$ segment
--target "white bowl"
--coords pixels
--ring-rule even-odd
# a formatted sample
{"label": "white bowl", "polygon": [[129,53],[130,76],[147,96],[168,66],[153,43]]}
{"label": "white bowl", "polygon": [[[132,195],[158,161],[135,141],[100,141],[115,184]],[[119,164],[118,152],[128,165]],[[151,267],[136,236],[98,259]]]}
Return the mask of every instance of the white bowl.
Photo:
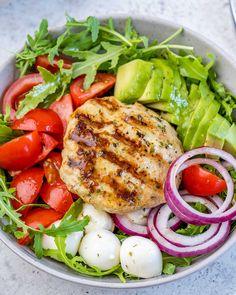
{"label": "white bowl", "polygon": [[[0,230],[0,239],[14,252],[28,262],[40,269],[55,276],[69,281],[86,285],[107,288],[140,288],[152,286],[169,282],[182,278],[202,268],[213,261],[231,247],[236,242],[236,231],[230,235],[224,245],[210,255],[203,256],[195,261],[191,266],[183,268],[178,268],[177,273],[173,275],[164,275],[150,279],[141,279],[137,281],[129,281],[125,284],[120,282],[117,278],[113,277],[97,278],[82,275],[70,269],[65,265],[57,262],[51,259],[45,258],[38,260],[29,248],[18,245],[14,237]],[[194,46],[196,53],[203,56],[211,52],[215,54],[217,59],[216,69],[219,75],[219,79],[223,82],[229,90],[236,93],[236,85],[235,81],[236,73],[236,63],[228,58],[227,54],[214,44],[197,33],[185,28],[184,34],[176,39],[175,43]],[[158,38],[158,40],[163,40],[179,28],[180,26],[159,18],[152,18],[145,16],[138,17],[133,17],[134,26],[140,34],[149,36],[152,39]],[[14,79],[16,73],[15,68],[14,59],[9,59],[0,69],[0,95],[4,90]],[[113,18],[118,28],[122,29],[127,16],[121,15],[114,15]],[[103,21],[107,18],[105,17],[100,19]]]}

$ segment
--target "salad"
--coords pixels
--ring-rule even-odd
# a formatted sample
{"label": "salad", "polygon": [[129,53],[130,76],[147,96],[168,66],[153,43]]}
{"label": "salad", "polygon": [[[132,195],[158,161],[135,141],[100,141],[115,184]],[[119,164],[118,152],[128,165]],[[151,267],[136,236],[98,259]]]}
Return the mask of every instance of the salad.
{"label": "salad", "polygon": [[214,70],[215,56],[209,53],[206,60],[194,54],[194,47],[173,43],[173,40],[183,32],[182,27],[160,43],[137,33],[128,17],[123,32],[117,31],[111,18],[103,25],[92,15],[82,22],[67,16],[65,30],[57,35],[49,34],[47,20],[43,20],[34,36],[29,35],[22,51],[16,54],[17,79],[8,87],[2,97],[2,113],[0,119],[0,213],[2,221],[2,230],[14,235],[20,245],[29,246],[38,258],[49,257],[84,275],[100,277],[110,275],[118,276],[122,283],[129,279],[150,278],[163,274],[170,275],[176,273],[176,268],[188,266],[201,255],[211,253],[223,244],[235,226],[236,210],[235,198],[236,176],[236,96],[228,91],[218,80]]}

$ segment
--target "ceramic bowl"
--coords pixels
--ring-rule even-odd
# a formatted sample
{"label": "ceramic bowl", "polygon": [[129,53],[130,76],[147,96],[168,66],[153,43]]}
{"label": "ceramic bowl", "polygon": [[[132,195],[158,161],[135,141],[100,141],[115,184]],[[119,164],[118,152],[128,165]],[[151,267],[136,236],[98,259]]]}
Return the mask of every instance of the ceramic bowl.
{"label": "ceramic bowl", "polygon": [[[14,237],[0,230],[0,239],[13,251],[19,256],[41,270],[60,278],[73,282],[86,285],[107,288],[142,288],[170,282],[184,277],[204,267],[208,264],[212,262],[223,253],[229,249],[236,242],[236,231],[230,235],[227,241],[216,251],[209,255],[203,256],[196,260],[191,266],[184,268],[179,268],[176,274],[172,275],[164,275],[149,279],[141,279],[137,281],[129,281],[125,284],[120,282],[116,277],[95,278],[82,275],[70,269],[65,265],[57,262],[51,259],[45,258],[38,260],[29,248],[18,245]],[[210,52],[215,54],[217,58],[216,70],[221,81],[225,83],[226,87],[230,90],[236,93],[236,85],[235,81],[236,73],[236,63],[231,60],[219,47],[199,34],[190,30],[185,28],[184,34],[174,40],[175,43],[194,46],[196,53],[205,57]],[[142,35],[146,35],[151,39],[163,40],[177,30],[180,26],[158,17],[154,18],[147,16],[134,16],[133,20],[136,30]],[[6,61],[0,69],[0,96],[6,87],[13,81],[16,74],[14,60],[13,58]],[[124,15],[112,15],[118,29],[123,30],[125,19],[128,17]],[[63,30],[63,28],[53,31],[56,32]],[[105,21],[105,17],[100,20]]]}

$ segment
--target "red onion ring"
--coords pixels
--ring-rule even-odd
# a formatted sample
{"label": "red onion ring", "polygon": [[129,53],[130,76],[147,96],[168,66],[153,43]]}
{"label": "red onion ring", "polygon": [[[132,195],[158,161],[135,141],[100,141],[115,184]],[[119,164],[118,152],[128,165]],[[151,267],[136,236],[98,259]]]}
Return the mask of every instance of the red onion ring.
{"label": "red onion ring", "polygon": [[148,233],[147,226],[136,224],[131,222],[125,215],[113,214],[112,217],[115,224],[118,228],[127,234],[133,236],[131,235],[135,235],[144,237],[148,237]]}
{"label": "red onion ring", "polygon": [[154,208],[151,212],[148,219],[148,228],[150,236],[155,243],[159,246],[160,250],[164,251],[170,255],[178,257],[189,257],[196,256],[209,253],[216,249],[222,245],[226,239],[230,231],[230,222],[224,222],[220,224],[219,229],[215,236],[214,236],[206,242],[199,245],[193,246],[182,247],[174,245],[165,239],[158,231],[155,226],[157,215],[159,208]]}
{"label": "red onion ring", "polygon": [[[169,227],[168,222],[169,217],[172,213],[172,212],[168,205],[164,204],[160,209],[157,214],[156,220],[155,227],[158,231],[166,240],[175,245],[183,247],[188,246],[195,246],[201,244],[205,242],[214,236],[218,231],[220,225],[216,224],[212,224],[204,233],[191,236],[186,236],[176,233]],[[218,209],[212,202],[201,197],[189,196],[183,196],[184,200],[187,202],[199,202],[205,205],[212,213]]]}
{"label": "red onion ring", "polygon": [[[125,233],[132,236],[134,235],[139,236],[145,237],[149,237],[148,232],[147,225],[143,225],[137,224],[133,222],[125,215],[113,214],[112,217],[116,227],[123,231]],[[171,229],[175,230],[178,229],[182,222],[178,217],[172,217],[168,222],[169,225]],[[160,207],[160,206],[161,205],[157,206]]]}
{"label": "red onion ring", "polygon": [[[201,147],[187,152],[181,156],[174,162],[172,163],[168,172],[164,190],[166,200],[169,206],[174,213],[184,221],[187,222],[198,225],[217,223],[230,220],[236,216],[236,204],[230,208],[231,209],[226,210],[230,200],[231,203],[233,197],[234,189],[232,180],[227,170],[223,166],[216,162],[210,159],[196,159],[189,161],[185,164],[186,161],[194,156],[201,154],[215,155],[231,163],[236,170],[236,160],[233,156],[226,152],[215,148],[207,147]],[[182,170],[188,167],[187,164],[192,165],[193,161],[199,163],[209,163],[217,169],[222,175],[225,179],[227,184],[228,191],[227,192],[227,196],[224,203],[220,207],[217,211],[209,214],[199,212],[186,203],[180,195],[176,186],[175,180],[178,173]],[[225,210],[225,212],[221,212]]]}

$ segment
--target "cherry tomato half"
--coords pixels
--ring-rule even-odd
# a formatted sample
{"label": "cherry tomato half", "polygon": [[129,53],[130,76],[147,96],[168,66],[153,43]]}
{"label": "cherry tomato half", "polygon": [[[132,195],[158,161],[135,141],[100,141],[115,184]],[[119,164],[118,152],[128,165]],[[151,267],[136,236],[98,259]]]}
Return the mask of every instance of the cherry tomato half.
{"label": "cherry tomato half", "polygon": [[212,196],[219,193],[224,191],[227,187],[225,181],[214,174],[205,169],[198,165],[193,165],[183,170],[182,175],[182,179],[184,187],[188,192],[194,195],[206,197],[208,196]]}
{"label": "cherry tomato half", "polygon": [[48,70],[52,72],[54,72],[58,71],[58,62],[59,60],[63,60],[64,61],[63,66],[63,68],[68,69],[70,69],[72,65],[72,61],[67,58],[58,56],[55,57],[52,64],[51,65],[48,59],[48,55],[44,54],[46,55],[41,55],[36,58],[36,60],[35,67],[40,66],[47,69]]}
{"label": "cherry tomato half", "polygon": [[27,113],[24,117],[20,119],[16,119],[13,124],[12,129],[18,130],[31,131],[37,130],[39,132],[47,132],[52,133],[59,134],[63,135],[63,127],[62,122],[60,118],[57,113],[56,113],[52,110],[48,109],[44,109],[36,108]]}
{"label": "cherry tomato half", "polygon": [[75,79],[72,83],[70,87],[70,92],[75,106],[77,107],[81,105],[86,101],[89,99],[96,97],[100,97],[102,96],[115,85],[116,78],[114,75],[105,73],[97,73],[94,83],[92,84],[88,90],[84,90],[83,87],[84,79],[84,75],[81,76]]}
{"label": "cherry tomato half", "polygon": [[43,166],[46,179],[49,184],[56,182],[58,180],[60,180],[59,170],[61,166],[62,162],[62,157],[60,153],[56,152],[51,152],[48,156],[46,160],[44,161]]}
{"label": "cherry tomato half", "polygon": [[6,109],[6,108],[9,104],[10,108],[10,116],[12,120],[15,118],[16,108],[16,101],[19,97],[23,95],[29,91],[35,86],[41,83],[43,83],[43,79],[39,73],[35,73],[33,74],[29,74],[22,77],[17,80],[11,84],[9,88],[6,91],[3,97],[2,102],[2,110],[5,115]]}
{"label": "cherry tomato half", "polygon": [[53,102],[50,107],[53,111],[57,113],[61,120],[63,125],[64,132],[65,134],[66,130],[68,122],[70,116],[73,112],[73,106],[72,99],[70,94],[66,94],[58,101]]}
{"label": "cherry tomato half", "polygon": [[41,196],[45,203],[58,212],[65,213],[66,213],[72,204],[73,202],[72,195],[68,190],[66,186],[63,182],[62,180],[58,180],[55,182],[50,184],[48,183],[44,183],[40,192]]}
{"label": "cherry tomato half", "polygon": [[47,156],[53,149],[57,147],[58,143],[58,141],[56,140],[51,136],[45,133],[42,133],[41,135],[42,151],[38,156],[35,162],[33,163],[35,164],[44,160]]}
{"label": "cherry tomato half", "polygon": [[41,138],[37,130],[32,132],[14,139],[4,144],[0,145],[0,167],[9,170],[17,171],[22,170],[29,167],[33,165],[38,158],[42,150]]}
{"label": "cherry tomato half", "polygon": [[[39,224],[41,224],[45,227],[49,226],[56,221],[62,218],[63,214],[59,213],[52,209],[42,208],[35,208],[37,209],[33,209],[26,214],[26,215],[22,217],[22,219],[25,223],[27,225],[35,229],[38,229]],[[28,234],[27,233],[24,237],[18,240],[18,243],[22,245],[26,245],[33,239],[30,239]]]}
{"label": "cherry tomato half", "polygon": [[[44,174],[44,170],[41,168],[31,168],[22,172],[16,176],[14,178],[12,182],[11,183],[11,187],[14,187],[16,190],[16,197],[18,200],[13,199],[12,202],[13,207],[16,209],[20,208],[23,205],[30,204],[34,203],[37,198],[41,188],[43,181]],[[18,212],[22,213],[20,214],[25,214],[29,211],[30,207],[28,207],[23,210]]]}

